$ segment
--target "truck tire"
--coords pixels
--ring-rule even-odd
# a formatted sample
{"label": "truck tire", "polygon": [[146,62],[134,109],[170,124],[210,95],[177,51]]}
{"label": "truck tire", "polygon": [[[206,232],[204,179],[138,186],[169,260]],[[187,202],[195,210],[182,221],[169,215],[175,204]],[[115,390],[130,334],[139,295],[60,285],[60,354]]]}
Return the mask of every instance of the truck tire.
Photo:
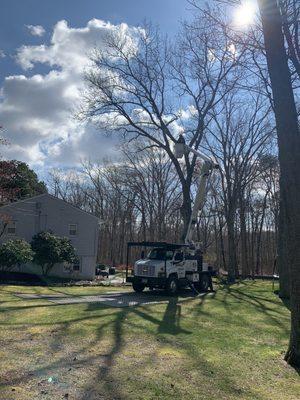
{"label": "truck tire", "polygon": [[177,277],[173,275],[168,278],[166,286],[166,290],[169,295],[172,296],[176,295],[178,291],[178,281]]}
{"label": "truck tire", "polygon": [[145,285],[139,282],[133,282],[132,285],[134,291],[138,293],[144,292],[142,291],[145,289]]}
{"label": "truck tire", "polygon": [[200,277],[200,285],[201,291],[206,292],[208,291],[212,284],[211,281],[211,276],[208,274],[202,274]]}

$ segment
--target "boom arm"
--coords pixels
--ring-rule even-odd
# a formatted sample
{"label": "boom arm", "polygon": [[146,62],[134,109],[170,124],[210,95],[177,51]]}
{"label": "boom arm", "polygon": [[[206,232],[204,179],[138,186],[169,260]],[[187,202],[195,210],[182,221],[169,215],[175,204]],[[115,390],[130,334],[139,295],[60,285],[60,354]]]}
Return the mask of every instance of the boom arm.
{"label": "boom arm", "polygon": [[175,145],[175,154],[176,158],[182,158],[184,154],[191,152],[195,154],[202,159],[203,163],[200,170],[198,188],[195,199],[186,235],[185,240],[185,244],[191,244],[193,234],[197,221],[198,214],[200,210],[202,210],[206,199],[207,189],[207,183],[208,179],[214,169],[219,167],[208,157],[188,146],[185,143],[183,136],[180,136],[178,141]]}

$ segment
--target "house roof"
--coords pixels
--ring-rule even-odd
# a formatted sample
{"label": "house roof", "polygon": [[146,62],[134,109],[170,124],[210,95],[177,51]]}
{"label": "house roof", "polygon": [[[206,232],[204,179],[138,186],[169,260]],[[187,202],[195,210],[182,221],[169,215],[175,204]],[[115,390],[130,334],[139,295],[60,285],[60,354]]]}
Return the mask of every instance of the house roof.
{"label": "house roof", "polygon": [[86,214],[97,219],[98,220],[101,218],[97,217],[91,213],[81,209],[78,207],[68,202],[53,195],[46,193],[38,195],[32,197],[28,197],[21,200],[16,201],[2,206],[1,205],[0,210],[4,208],[9,208],[12,206],[22,203],[28,202],[28,200],[34,200],[43,197],[49,197],[60,202],[62,202],[75,209],[78,211]]}

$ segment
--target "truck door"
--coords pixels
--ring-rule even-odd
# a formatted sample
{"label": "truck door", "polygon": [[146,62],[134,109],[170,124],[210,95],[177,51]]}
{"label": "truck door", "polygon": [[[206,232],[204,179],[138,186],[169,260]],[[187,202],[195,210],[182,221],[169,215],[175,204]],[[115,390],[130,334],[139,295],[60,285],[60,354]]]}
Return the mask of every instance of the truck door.
{"label": "truck door", "polygon": [[179,279],[181,278],[185,278],[185,268],[184,263],[185,263],[183,251],[177,251],[174,256],[173,263],[173,264],[175,268]]}

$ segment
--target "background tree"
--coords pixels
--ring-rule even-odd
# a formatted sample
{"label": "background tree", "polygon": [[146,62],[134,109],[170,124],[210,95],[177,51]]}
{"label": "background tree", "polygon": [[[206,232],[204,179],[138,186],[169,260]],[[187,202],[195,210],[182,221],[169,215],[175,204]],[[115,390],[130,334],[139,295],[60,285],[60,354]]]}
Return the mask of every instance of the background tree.
{"label": "background tree", "polygon": [[[11,190],[4,187],[3,188],[0,184],[0,206],[12,200],[16,194],[16,190],[11,191]],[[4,234],[7,226],[11,219],[10,216],[5,213],[1,212],[0,215],[0,237]],[[1,180],[1,176],[6,180],[8,175],[10,175],[12,171],[12,166],[10,163],[8,166],[7,164],[7,169],[2,170],[2,174],[0,175],[0,182]],[[0,146],[2,146],[7,145],[7,141],[2,137],[0,135]],[[0,125],[0,133],[3,129]],[[0,156],[1,158],[1,154],[0,152]]]}
{"label": "background tree", "polygon": [[38,265],[41,266],[43,275],[48,275],[49,273],[56,263],[61,263],[65,262],[70,264],[77,262],[76,251],[68,238],[63,238],[55,235],[49,232],[41,232],[33,236],[31,243],[31,247],[34,252],[33,262]]}
{"label": "background tree", "polygon": [[248,275],[248,260],[247,249],[245,197],[247,189],[255,179],[258,173],[258,160],[264,153],[272,138],[272,127],[268,126],[266,116],[269,111],[260,96],[248,96],[247,101],[241,99],[239,94],[232,92],[216,107],[212,116],[213,122],[210,127],[205,143],[216,160],[220,167],[220,193],[224,207],[224,214],[227,228],[228,250],[228,280],[232,283],[239,274],[237,259],[237,241],[236,232],[237,212],[239,212],[242,269],[242,273],[246,276]]}
{"label": "background tree", "polygon": [[6,161],[2,160],[0,163],[0,187],[2,192],[1,199],[2,204],[8,202],[21,199],[27,197],[33,196],[47,192],[46,186],[44,182],[38,180],[36,173],[31,169],[30,169],[26,163],[14,160]]}
{"label": "background tree", "polygon": [[107,243],[101,243],[99,250],[101,255],[104,248],[110,247],[110,253],[115,255],[115,260],[125,260],[126,241],[135,239],[146,240],[178,240],[181,225],[180,220],[180,208],[181,196],[178,179],[175,169],[167,154],[161,150],[147,145],[144,140],[139,143],[135,142],[122,147],[122,160],[116,165],[109,163],[84,163],[84,170],[93,188],[85,190],[91,201],[92,199],[100,210],[99,215],[104,222],[100,236],[109,238]]}
{"label": "background tree", "polygon": [[0,247],[0,266],[1,270],[8,271],[16,267],[20,267],[23,264],[30,263],[33,259],[34,254],[29,243],[24,240],[20,239],[16,239],[14,240],[10,240],[4,243]]}
{"label": "background tree", "polygon": [[16,167],[12,161],[0,161],[0,167],[1,165],[0,172],[0,204],[3,205],[17,199],[20,189],[15,183],[16,173]]}
{"label": "background tree", "polygon": [[282,18],[282,26],[285,39],[287,47],[287,53],[290,63],[292,71],[292,78],[296,75],[298,80],[300,79],[300,42],[299,38],[300,20],[300,5],[298,0],[282,0],[278,3],[279,5]]}

